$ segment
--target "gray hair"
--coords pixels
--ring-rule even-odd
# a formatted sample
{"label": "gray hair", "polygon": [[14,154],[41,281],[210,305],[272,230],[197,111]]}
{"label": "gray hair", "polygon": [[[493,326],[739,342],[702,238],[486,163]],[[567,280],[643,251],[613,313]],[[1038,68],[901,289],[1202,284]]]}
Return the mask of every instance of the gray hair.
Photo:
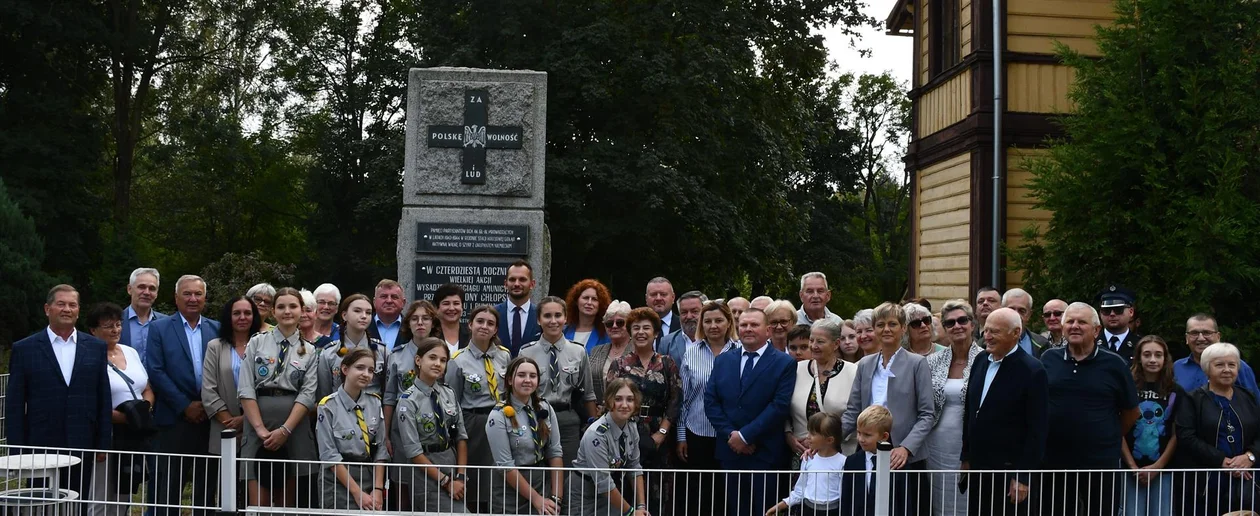
{"label": "gray hair", "polygon": [[602,319],[606,322],[619,315],[623,317],[628,317],[632,309],[628,302],[616,300],[612,300],[609,305]]}
{"label": "gray hair", "polygon": [[1089,314],[1091,324],[1096,327],[1100,326],[1101,324],[1098,312],[1092,305],[1082,302],[1074,302],[1069,305],[1065,311],[1077,309],[1087,309]]}
{"label": "gray hair", "polygon": [[[906,322],[919,319],[926,317],[930,319],[932,316],[931,312],[925,307],[917,303],[912,302],[902,305],[904,311]],[[937,338],[934,324],[929,320],[930,340],[934,342]],[[909,339],[909,332],[903,334],[903,338],[908,345]]]}
{"label": "gray hair", "polygon": [[129,277],[129,286],[134,286],[140,275],[147,274],[153,275],[156,281],[160,286],[160,274],[158,270],[154,268],[141,267],[132,271]]}
{"label": "gray hair", "polygon": [[257,295],[264,294],[274,299],[276,293],[276,289],[268,283],[259,283],[248,289],[245,295],[251,299]]}
{"label": "gray hair", "polygon": [[299,293],[301,300],[305,309],[311,310],[315,310],[317,306],[317,301],[315,295],[310,291],[304,288],[299,291]]}
{"label": "gray hair", "polygon": [[777,300],[770,303],[764,310],[768,320],[770,314],[781,311],[787,311],[794,322],[797,317],[796,308],[790,301],[784,300]]}
{"label": "gray hair", "polygon": [[811,326],[811,330],[822,330],[826,332],[830,335],[831,340],[838,340],[841,336],[841,322],[835,318],[823,318],[814,322]]}
{"label": "gray hair", "polygon": [[681,311],[681,302],[691,299],[699,299],[702,305],[709,300],[707,296],[697,289],[683,293],[677,300],[676,304]]}
{"label": "gray hair", "polygon": [[754,298],[750,301],[750,305],[753,304],[757,303],[758,301],[765,300],[772,303],[774,299],[768,296],[758,296]]}
{"label": "gray hair", "polygon": [[962,310],[969,319],[975,320],[974,312],[973,309],[969,303],[962,299],[947,300],[942,307],[940,312],[942,319],[949,312],[958,310]]}
{"label": "gray hair", "polygon": [[1240,360],[1240,354],[1238,348],[1234,345],[1230,343],[1220,342],[1208,346],[1202,353],[1200,357],[1199,364],[1206,374],[1210,365],[1215,359],[1232,357],[1236,359]]}
{"label": "gray hair", "polygon": [[1012,298],[1021,297],[1026,298],[1028,301],[1029,309],[1031,310],[1035,303],[1033,297],[1026,291],[1020,288],[1011,288],[1001,295],[1001,307],[1007,307],[1009,302]]}
{"label": "gray hair", "polygon": [[852,322],[855,326],[860,324],[867,326],[873,326],[873,316],[874,310],[869,308],[857,311],[853,317]]}
{"label": "gray hair", "polygon": [[314,295],[318,297],[325,294],[332,294],[335,298],[337,304],[340,305],[342,298],[340,291],[336,286],[330,283],[325,283],[318,286],[314,291]]}
{"label": "gray hair", "polygon": [[178,278],[175,285],[175,288],[177,295],[183,284],[189,281],[198,281],[202,283],[204,289],[209,290],[208,285],[204,279],[199,276],[190,274],[188,275],[184,275]]}
{"label": "gray hair", "polygon": [[815,278],[823,280],[825,289],[827,286],[827,279],[824,273],[815,271],[816,272],[809,272],[805,274],[800,277],[800,288],[803,292],[806,280]]}
{"label": "gray hair", "polygon": [[662,276],[658,276],[651,279],[647,284],[649,286],[655,284],[666,284],[670,286],[671,294],[673,291],[673,287],[671,282],[666,278]]}

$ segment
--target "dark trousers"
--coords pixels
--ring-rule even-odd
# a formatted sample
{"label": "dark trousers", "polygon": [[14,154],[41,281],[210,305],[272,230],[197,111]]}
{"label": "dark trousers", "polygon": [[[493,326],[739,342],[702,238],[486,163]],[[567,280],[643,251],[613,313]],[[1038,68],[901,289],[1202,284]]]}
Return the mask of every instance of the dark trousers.
{"label": "dark trousers", "polygon": [[[725,514],[725,497],[721,495],[725,490],[724,473],[689,473],[684,477],[682,486],[676,486],[676,491],[685,498],[686,514]],[[716,438],[697,435],[687,429],[688,460],[685,464],[688,470],[718,470],[722,469],[716,458]]]}
{"label": "dark trousers", "polygon": [[1040,501],[1041,514],[1093,516],[1110,516],[1116,514],[1121,493],[1115,491],[1122,473],[1099,472],[1086,470],[1081,471],[1040,474],[1041,479],[1030,489]]}
{"label": "dark trousers", "polygon": [[[1029,493],[1025,500],[1018,504],[1012,503],[1007,495],[1011,481],[1016,475],[1003,473],[972,473],[967,476],[967,486],[968,514],[975,516],[1027,516],[1036,512],[1033,508],[1038,505],[1033,494],[1035,489],[1029,485]],[[1031,483],[1030,479],[1024,482]]]}
{"label": "dark trousers", "polygon": [[727,515],[732,516],[743,516],[764,514],[767,509],[779,501],[774,496],[777,475],[761,473],[748,473],[732,472],[727,475]]}
{"label": "dark trousers", "polygon": [[[194,424],[181,419],[172,425],[158,430],[158,450],[164,454],[174,454],[178,456],[159,456],[157,462],[157,472],[155,486],[157,505],[180,505],[183,486],[191,484],[193,506],[204,507],[216,505],[219,482],[219,459],[200,457],[209,454],[209,422]],[[180,511],[173,507],[157,507],[154,511],[155,516],[178,516]],[[207,516],[217,511],[195,510],[193,516]]]}
{"label": "dark trousers", "polygon": [[921,472],[927,470],[927,460],[923,460],[906,464],[903,470],[892,472],[892,483],[890,493],[890,507],[892,515],[906,515],[911,516],[931,513],[930,486],[931,488],[930,474]]}

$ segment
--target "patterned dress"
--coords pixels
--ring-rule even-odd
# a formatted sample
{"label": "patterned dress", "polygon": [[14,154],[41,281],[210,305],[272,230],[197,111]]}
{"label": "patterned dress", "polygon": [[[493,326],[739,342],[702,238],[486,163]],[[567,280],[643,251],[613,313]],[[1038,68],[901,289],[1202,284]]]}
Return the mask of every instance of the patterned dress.
{"label": "patterned dress", "polygon": [[[644,437],[640,439],[641,461],[643,469],[669,469],[674,467],[673,453],[674,437],[682,399],[681,379],[678,366],[670,356],[654,353],[645,365],[635,352],[612,360],[604,384],[619,378],[627,378],[636,383],[642,394],[641,407],[639,413],[639,435]],[[672,509],[674,473],[648,472],[646,479],[649,502],[648,513],[655,515],[667,516]],[[650,436],[656,436],[664,421],[669,421],[671,429],[659,449]]]}

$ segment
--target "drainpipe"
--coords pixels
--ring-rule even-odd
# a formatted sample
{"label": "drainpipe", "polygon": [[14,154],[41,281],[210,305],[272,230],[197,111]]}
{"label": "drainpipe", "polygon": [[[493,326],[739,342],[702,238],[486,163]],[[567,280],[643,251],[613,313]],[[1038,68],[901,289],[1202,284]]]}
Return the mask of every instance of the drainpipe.
{"label": "drainpipe", "polygon": [[993,158],[992,197],[992,232],[991,253],[992,267],[991,284],[993,288],[1000,288],[1000,241],[1002,207],[1001,202],[1001,184],[1003,165],[1001,161],[1003,154],[1002,124],[1004,111],[1002,102],[1004,85],[1003,48],[1001,8],[1001,0],[992,0],[993,64],[994,95],[993,100]]}

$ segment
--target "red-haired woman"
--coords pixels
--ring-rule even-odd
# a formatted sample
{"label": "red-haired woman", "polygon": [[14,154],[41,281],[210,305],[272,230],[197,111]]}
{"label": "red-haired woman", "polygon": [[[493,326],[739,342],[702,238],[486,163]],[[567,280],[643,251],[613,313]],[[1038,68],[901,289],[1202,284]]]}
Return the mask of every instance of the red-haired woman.
{"label": "red-haired woman", "polygon": [[567,310],[566,317],[569,323],[564,330],[564,336],[571,342],[584,346],[588,355],[595,346],[611,342],[608,333],[600,316],[605,313],[612,300],[608,288],[599,281],[592,279],[584,279],[571,287],[565,297]]}

